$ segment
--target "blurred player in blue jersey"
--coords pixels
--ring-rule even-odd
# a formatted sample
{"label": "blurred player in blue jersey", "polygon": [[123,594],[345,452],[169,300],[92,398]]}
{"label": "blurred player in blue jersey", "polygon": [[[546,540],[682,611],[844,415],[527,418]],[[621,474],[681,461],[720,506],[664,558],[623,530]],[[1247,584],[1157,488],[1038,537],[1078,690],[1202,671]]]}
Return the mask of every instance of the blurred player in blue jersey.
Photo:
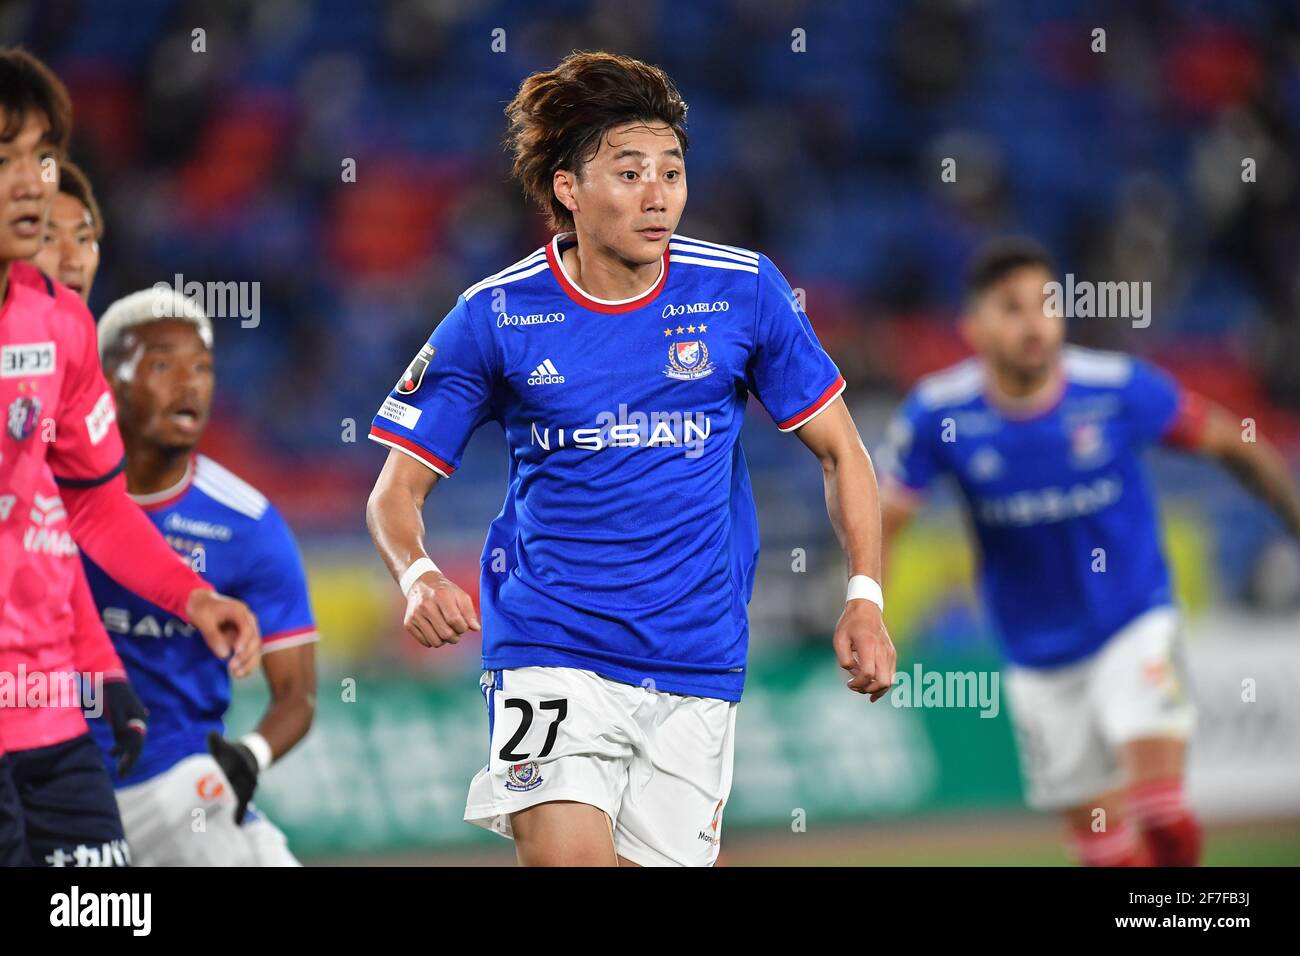
{"label": "blurred player in blue jersey", "polygon": [[830,518],[846,553],[850,590],[832,642],[851,689],[879,700],[892,683],[896,655],[880,617],[878,503],[872,466],[840,394],[845,385],[780,271],[760,253],[674,234],[686,200],[685,105],[663,71],[627,57],[583,52],[526,79],[508,109],[516,176],[560,233],[543,248],[465,290],[406,370],[374,419],[370,437],[392,449],[368,504],[368,521],[379,552],[407,597],[406,628],[421,644],[436,648],[480,627],[472,599],[437,570],[425,551],[421,506],[436,483],[453,476],[472,431],[491,420],[504,429],[511,461],[505,503],[486,536],[480,588],[490,759],[471,784],[465,819],[513,838],[523,865],[711,865],[717,858],[722,817],[731,784],[735,713],[745,679],[748,619],[758,548],[757,520],[739,435],[747,398],[753,392],[783,431],[795,432],[823,464]]}
{"label": "blurred player in blue jersey", "polygon": [[1062,813],[1076,858],[1088,865],[1195,865],[1200,855],[1200,829],[1182,794],[1185,751],[1194,716],[1187,694],[1182,628],[1161,547],[1156,506],[1140,455],[1156,443],[1217,459],[1274,507],[1292,532],[1300,536],[1300,500],[1278,453],[1265,442],[1244,441],[1238,420],[1139,358],[1064,346],[1065,322],[1047,309],[1053,264],[1040,246],[1021,240],[1007,240],[987,246],[972,265],[962,332],[977,356],[921,380],[902,405],[881,455],[886,543],[912,517],[930,481],[942,473],[954,476],[969,509],[979,546],[981,589],[1009,662],[1006,683],[1029,805]]}
{"label": "blurred player in blue jersey", "polygon": [[306,735],[314,717],[316,631],[298,550],[288,526],[261,492],[195,450],[208,419],[214,384],[211,323],[197,304],[161,286],[133,294],[112,304],[99,323],[99,345],[107,379],[114,390],[127,457],[128,490],[183,559],[224,592],[238,595],[250,606],[263,632],[263,664],[272,700],[257,729],[236,741],[225,741],[223,719],[231,697],[227,671],[188,624],[114,583],[91,560],[84,561],[92,592],[132,682],[149,711],[148,743],[136,767],[122,778],[109,754],[113,744],[110,728],[97,720],[94,730],[111,772],[133,861],[141,865],[297,865],[281,832],[249,803],[260,774]]}

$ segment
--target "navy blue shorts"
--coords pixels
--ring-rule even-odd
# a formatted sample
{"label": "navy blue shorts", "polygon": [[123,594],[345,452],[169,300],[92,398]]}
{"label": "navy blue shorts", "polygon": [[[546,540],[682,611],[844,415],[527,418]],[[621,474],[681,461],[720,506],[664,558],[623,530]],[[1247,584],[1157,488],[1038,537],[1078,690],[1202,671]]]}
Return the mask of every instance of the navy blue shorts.
{"label": "navy blue shorts", "polygon": [[0,866],[18,866],[26,863],[26,842],[23,827],[23,813],[16,788],[13,783],[11,761],[8,755],[0,755]]}
{"label": "navy blue shorts", "polygon": [[50,746],[8,753],[14,787],[20,802],[28,865],[41,866],[127,866],[130,859],[114,791],[99,749],[90,733]]}

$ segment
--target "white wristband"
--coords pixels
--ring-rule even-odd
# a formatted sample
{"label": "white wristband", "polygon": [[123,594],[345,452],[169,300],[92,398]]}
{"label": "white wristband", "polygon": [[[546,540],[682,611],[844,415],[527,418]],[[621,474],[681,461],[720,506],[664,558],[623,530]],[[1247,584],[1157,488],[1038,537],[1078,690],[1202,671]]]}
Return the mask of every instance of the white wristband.
{"label": "white wristband", "polygon": [[866,600],[875,604],[883,611],[883,593],[880,584],[870,577],[863,575],[854,575],[849,579],[847,593],[846,602],[858,599]]}
{"label": "white wristband", "polygon": [[430,558],[422,557],[413,562],[404,573],[400,579],[399,586],[403,594],[407,594],[417,579],[429,571],[438,572],[438,568]]}
{"label": "white wristband", "polygon": [[250,749],[257,762],[260,771],[264,771],[273,763],[273,754],[270,744],[258,733],[252,732],[241,737],[239,742]]}

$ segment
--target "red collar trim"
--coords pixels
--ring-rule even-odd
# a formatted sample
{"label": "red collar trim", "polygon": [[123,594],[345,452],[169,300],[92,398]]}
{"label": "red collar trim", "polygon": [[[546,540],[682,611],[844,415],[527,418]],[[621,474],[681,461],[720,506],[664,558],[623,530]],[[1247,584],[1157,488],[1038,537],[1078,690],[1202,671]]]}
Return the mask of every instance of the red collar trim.
{"label": "red collar trim", "polygon": [[158,492],[142,495],[130,495],[130,499],[146,511],[154,511],[170,506],[183,497],[192,485],[195,471],[195,457],[192,456],[187,464],[186,470],[180,481],[171,487]]}
{"label": "red collar trim", "polygon": [[669,251],[665,250],[662,259],[660,276],[648,290],[636,296],[622,300],[605,300],[592,297],[575,285],[567,275],[560,257],[560,240],[572,237],[574,233],[563,233],[555,236],[546,249],[546,257],[552,273],[560,287],[574,302],[588,310],[605,314],[620,314],[636,310],[650,303],[659,295],[666,283],[669,266]]}

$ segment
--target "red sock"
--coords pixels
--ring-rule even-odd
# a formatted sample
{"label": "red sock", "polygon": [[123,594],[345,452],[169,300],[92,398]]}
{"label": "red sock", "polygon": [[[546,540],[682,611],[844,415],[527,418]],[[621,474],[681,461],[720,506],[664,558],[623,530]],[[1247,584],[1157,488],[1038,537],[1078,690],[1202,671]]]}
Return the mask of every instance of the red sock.
{"label": "red sock", "polygon": [[1153,864],[1157,866],[1196,866],[1199,862],[1202,845],[1202,831],[1194,815],[1185,803],[1181,777],[1175,777],[1164,780],[1148,782],[1131,787],[1129,798],[1129,812],[1138,825]]}
{"label": "red sock", "polygon": [[1072,851],[1080,864],[1086,866],[1129,867],[1149,866],[1150,861],[1140,839],[1137,829],[1128,820],[1123,820],[1102,833],[1089,830],[1070,829],[1070,839]]}

